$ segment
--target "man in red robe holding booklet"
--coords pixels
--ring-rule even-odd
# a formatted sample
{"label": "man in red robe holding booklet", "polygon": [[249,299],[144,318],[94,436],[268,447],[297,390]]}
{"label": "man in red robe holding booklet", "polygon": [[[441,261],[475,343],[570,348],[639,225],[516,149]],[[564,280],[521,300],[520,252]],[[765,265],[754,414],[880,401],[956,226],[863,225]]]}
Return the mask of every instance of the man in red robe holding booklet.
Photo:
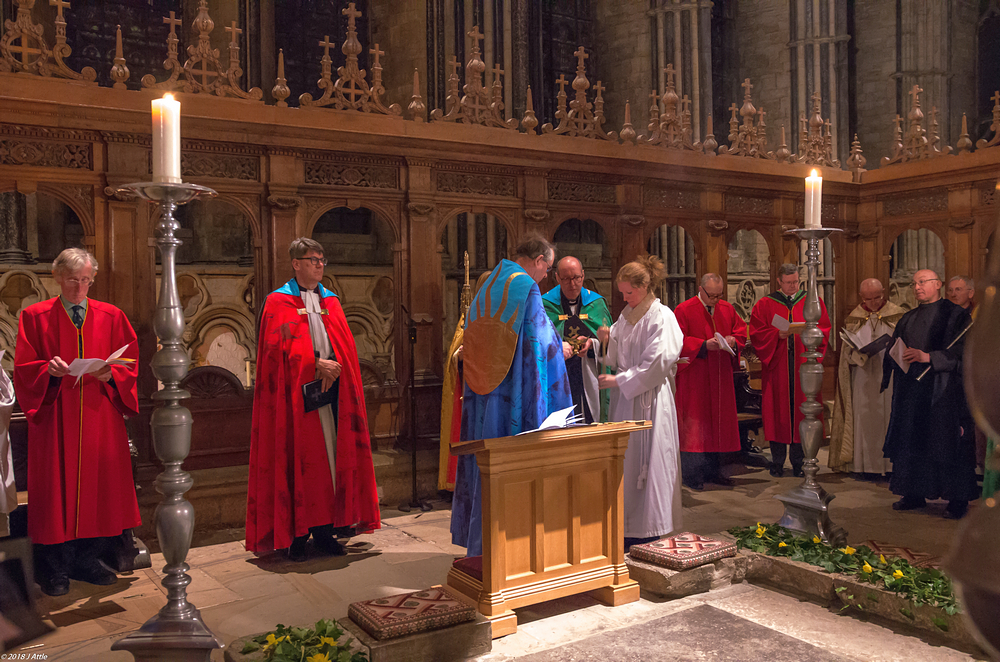
{"label": "man in red robe holding booklet", "polygon": [[[66,249],[53,262],[53,274],[62,295],[30,306],[21,311],[15,357],[14,381],[17,397],[28,421],[28,532],[36,547],[36,577],[44,593],[55,596],[67,594],[70,578],[100,586],[116,583],[117,575],[100,560],[114,537],[141,523],[134,485],[128,439],[123,417],[138,414],[136,381],[138,349],[135,334],[125,314],[115,306],[86,297],[98,269],[97,261],[84,249]],[[109,364],[102,361],[124,348],[119,358]],[[75,359],[94,359],[86,364]]]}
{"label": "man in red robe holding booklet", "polygon": [[683,483],[692,489],[701,490],[705,481],[727,486],[733,482],[721,473],[721,454],[740,451],[740,441],[733,376],[733,369],[739,365],[739,356],[747,337],[746,325],[730,303],[723,300],[724,282],[718,274],[708,273],[702,277],[698,295],[680,304],[675,310],[675,316],[684,335],[681,357],[688,359],[678,367],[676,404],[678,416]]}
{"label": "man in red robe holding booklet", "polygon": [[[752,310],[749,328],[749,337],[753,348],[762,363],[763,400],[762,407],[765,438],[769,441],[772,458],[770,473],[777,478],[782,476],[787,447],[791,445],[790,460],[794,476],[802,477],[803,454],[799,432],[799,424],[803,418],[800,407],[804,400],[799,381],[799,367],[805,361],[802,357],[805,347],[798,335],[805,326],[804,311],[806,292],[799,290],[798,266],[784,263],[778,270],[778,290],[759,300]],[[817,327],[823,334],[823,343],[817,348],[821,355],[825,354],[831,326],[824,302],[819,299],[821,314]]]}
{"label": "man in red robe holding booklet", "polygon": [[338,297],[320,284],[326,263],[322,246],[310,238],[298,238],[289,247],[295,277],[265,299],[259,327],[257,364],[252,427],[246,529],[246,550],[259,553],[286,548],[292,561],[306,560],[306,544],[311,534],[319,551],[340,556],[346,552],[335,538],[368,532],[381,526],[361,374],[355,343]]}

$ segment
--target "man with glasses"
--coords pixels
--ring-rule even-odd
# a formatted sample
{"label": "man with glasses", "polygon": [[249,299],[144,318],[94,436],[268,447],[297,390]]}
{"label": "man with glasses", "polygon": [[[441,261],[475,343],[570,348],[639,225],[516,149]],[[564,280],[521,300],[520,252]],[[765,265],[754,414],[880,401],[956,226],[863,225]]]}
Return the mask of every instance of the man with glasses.
{"label": "man with glasses", "polygon": [[556,268],[556,279],[558,286],[551,289],[542,297],[546,312],[563,341],[562,345],[573,401],[588,423],[607,420],[609,392],[599,390],[597,375],[603,371],[597,360],[599,353],[598,328],[603,326],[610,327],[612,323],[610,312],[605,299],[599,294],[583,287],[584,271],[581,263],[576,257],[566,256],[560,260]]}
{"label": "man with glasses", "polygon": [[[96,259],[84,249],[65,249],[53,262],[53,275],[62,295],[24,308],[20,315],[15,357],[14,381],[17,397],[28,423],[28,532],[36,547],[36,578],[45,594],[58,597],[68,592],[70,578],[96,585],[116,584],[116,574],[99,559],[112,548],[113,538],[141,524],[135,491],[128,440],[123,417],[138,415],[136,380],[138,351],[136,336],[125,314],[113,305],[88,298],[88,293],[99,268]],[[70,365],[75,358],[104,359],[124,346],[125,365],[106,365],[97,371],[79,376],[70,375]]]}
{"label": "man with glasses", "polygon": [[310,534],[318,552],[340,556],[346,552],[336,538],[369,532],[381,526],[362,380],[355,343],[338,296],[321,285],[326,262],[321,244],[305,236],[292,242],[289,249],[294,277],[265,299],[258,330],[257,377],[255,383],[246,526],[246,549],[257,554],[285,548],[291,561],[305,561]]}
{"label": "man with glasses", "polygon": [[866,353],[860,350],[885,335],[892,335],[905,310],[886,299],[883,285],[878,279],[870,278],[862,282],[859,289],[860,303],[847,317],[843,336],[855,343],[857,348],[845,341],[841,349],[828,459],[828,465],[835,471],[882,475],[892,472],[891,462],[882,453],[891,410],[892,388],[880,393],[883,374],[883,359],[888,347],[872,353],[873,347]]}
{"label": "man with glasses", "polygon": [[[550,413],[571,406],[571,396],[559,337],[546,315],[537,284],[553,266],[555,247],[540,236],[530,235],[513,248],[511,260],[504,259],[493,270],[475,296],[468,311],[462,349],[464,386],[460,440],[465,441],[503,437],[536,429]],[[480,474],[474,454],[459,456],[452,508],[451,530],[453,544],[465,547],[469,557],[482,555],[482,515]]]}
{"label": "man with glasses", "polygon": [[[922,508],[928,499],[944,499],[949,502],[944,513],[944,518],[959,519],[966,513],[969,501],[977,497],[974,442],[961,429],[968,418],[962,378],[964,339],[963,332],[971,323],[970,315],[965,309],[941,297],[942,280],[933,270],[919,270],[914,276],[913,288],[919,305],[902,316],[895,328],[893,337],[904,342],[906,348],[899,357],[896,351],[887,352],[883,362],[882,391],[892,382],[892,412],[883,450],[894,466],[889,488],[902,498],[893,504],[893,510],[908,510]],[[929,367],[929,372],[918,379]]]}
{"label": "man with glasses", "polygon": [[[783,477],[786,450],[790,458],[793,475],[799,477],[804,475],[802,466],[804,459],[799,432],[799,425],[803,418],[801,407],[805,400],[799,380],[799,369],[804,360],[805,347],[797,333],[804,329],[806,292],[799,289],[798,266],[786,263],[779,266],[777,279],[778,289],[758,301],[753,308],[749,324],[749,336],[753,349],[762,362],[762,413],[765,436],[769,442],[772,459],[770,474],[775,477]],[[820,354],[820,364],[826,349],[831,325],[823,300],[819,299],[821,314],[817,325],[824,338],[817,350]],[[775,327],[775,317],[781,318],[791,326]],[[817,393],[816,402],[821,402]]]}
{"label": "man with glasses", "polygon": [[686,358],[689,362],[679,364],[676,380],[677,390],[676,397],[683,483],[692,489],[701,490],[705,481],[730,487],[733,482],[722,474],[720,461],[723,453],[739,452],[740,441],[733,372],[739,365],[740,353],[746,342],[747,327],[732,305],[723,299],[725,285],[722,278],[715,273],[706,273],[701,280],[698,295],[678,305],[674,312],[684,336],[681,358]]}

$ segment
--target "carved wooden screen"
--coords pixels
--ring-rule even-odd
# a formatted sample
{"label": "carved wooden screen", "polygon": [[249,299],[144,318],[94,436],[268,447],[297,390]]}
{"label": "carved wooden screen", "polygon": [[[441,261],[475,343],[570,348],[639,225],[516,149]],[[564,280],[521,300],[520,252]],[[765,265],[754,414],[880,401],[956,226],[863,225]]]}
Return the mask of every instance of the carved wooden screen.
{"label": "carved wooden screen", "polygon": [[944,246],[936,233],[927,229],[908,229],[898,236],[890,249],[890,276],[889,299],[908,310],[916,306],[915,295],[911,286],[914,273],[921,269],[935,270],[942,279],[946,280]]}
{"label": "carved wooden screen", "polygon": [[697,272],[695,262],[695,250],[693,241],[682,227],[663,225],[654,230],[647,247],[650,254],[659,256],[663,261],[667,274],[657,293],[661,301],[672,309],[680,303],[697,294]]}
{"label": "carved wooden screen", "polygon": [[727,267],[728,282],[727,299],[733,305],[744,320],[749,320],[754,303],[770,291],[770,255],[768,245],[763,235],[758,231],[741,229],[736,232],[729,244]]}
{"label": "carved wooden screen", "polygon": [[[553,236],[557,249],[557,260],[570,255],[580,260],[585,272],[584,287],[599,293],[610,302],[612,293],[612,269],[611,257],[605,241],[605,234],[602,227],[591,219],[569,219],[560,225]],[[557,286],[554,277],[550,285]]]}

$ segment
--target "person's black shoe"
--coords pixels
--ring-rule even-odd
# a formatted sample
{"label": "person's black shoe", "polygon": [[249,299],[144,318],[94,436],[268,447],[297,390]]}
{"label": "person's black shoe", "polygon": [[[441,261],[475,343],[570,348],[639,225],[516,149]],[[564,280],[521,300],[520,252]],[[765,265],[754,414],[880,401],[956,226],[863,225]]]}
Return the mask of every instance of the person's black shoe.
{"label": "person's black shoe", "polygon": [[968,507],[968,502],[964,501],[950,501],[943,514],[943,518],[956,520],[961,519],[967,513]]}
{"label": "person's black shoe", "polygon": [[292,545],[287,548],[287,555],[290,561],[298,563],[303,562],[307,559],[306,548],[306,544],[308,540],[308,536],[303,536],[294,539]]}
{"label": "person's black shoe", "polygon": [[925,498],[919,497],[912,497],[904,496],[892,505],[893,510],[902,511],[923,508],[926,504]]}
{"label": "person's black shoe", "polygon": [[792,467],[792,475],[795,477],[803,477],[805,476],[803,468],[800,466],[796,466],[798,467]]}
{"label": "person's black shoe", "polygon": [[314,535],[314,545],[319,551],[327,555],[338,556],[343,556],[347,553],[345,548],[333,537],[317,536]]}
{"label": "person's black shoe", "polygon": [[92,559],[89,561],[76,565],[70,573],[70,578],[97,586],[108,586],[117,583],[118,579],[117,575],[96,559]]}
{"label": "person's black shoe", "polygon": [[734,482],[729,478],[720,473],[718,473],[713,476],[707,479],[707,481],[717,485],[728,487],[734,486]]}
{"label": "person's black shoe", "polygon": [[776,466],[772,464],[769,468],[769,472],[772,477],[780,478],[783,477],[783,468]]}
{"label": "person's black shoe", "polygon": [[43,593],[49,596],[56,597],[66,595],[69,591],[69,578],[65,575],[57,575],[53,576],[36,578]]}

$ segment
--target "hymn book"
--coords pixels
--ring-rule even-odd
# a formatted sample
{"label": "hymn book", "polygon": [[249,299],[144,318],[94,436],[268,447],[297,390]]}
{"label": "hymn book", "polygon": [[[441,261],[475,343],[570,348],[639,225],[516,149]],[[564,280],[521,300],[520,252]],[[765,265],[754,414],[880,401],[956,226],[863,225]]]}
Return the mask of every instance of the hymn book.
{"label": "hymn book", "polygon": [[911,363],[903,358],[903,354],[908,348],[901,338],[897,338],[895,343],[892,347],[889,352],[890,355],[903,371],[903,372],[907,374]]}
{"label": "hymn book", "polygon": [[736,353],[726,340],[720,333],[716,332],[714,338],[718,343],[721,349],[723,349],[728,352],[734,357],[736,356]]}
{"label": "hymn book", "polygon": [[786,331],[793,334],[801,333],[805,328],[805,322],[790,322],[785,318],[778,314],[775,314],[772,319],[771,325],[780,331]]}
{"label": "hymn book", "polygon": [[108,365],[127,365],[134,362],[135,359],[120,357],[129,346],[128,344],[119,349],[104,360],[98,359],[75,358],[69,365],[69,375],[77,377],[77,384],[83,375],[99,371]]}
{"label": "hymn book", "polygon": [[893,345],[893,338],[888,334],[884,334],[870,343],[864,344],[857,335],[851,333],[846,328],[841,331],[840,336],[843,341],[853,349],[868,357],[871,357]]}
{"label": "hymn book", "polygon": [[583,416],[579,414],[574,414],[576,404],[567,408],[553,412],[547,416],[538,428],[521,432],[517,434],[521,435],[544,430],[563,428],[578,424],[583,420]]}

